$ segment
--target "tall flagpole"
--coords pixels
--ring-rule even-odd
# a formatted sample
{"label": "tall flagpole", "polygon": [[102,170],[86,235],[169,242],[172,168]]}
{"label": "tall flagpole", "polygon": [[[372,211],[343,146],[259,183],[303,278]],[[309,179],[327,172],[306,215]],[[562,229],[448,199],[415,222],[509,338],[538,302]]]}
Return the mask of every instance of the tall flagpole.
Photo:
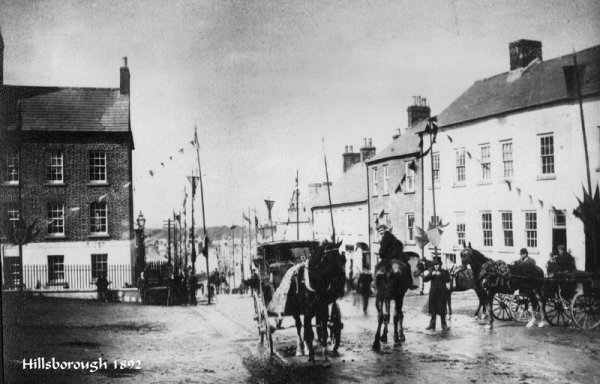
{"label": "tall flagpole", "polygon": [[323,145],[324,161],[325,165],[326,177],[327,189],[328,193],[329,205],[330,214],[332,229],[332,243],[335,243],[336,239],[335,238],[335,231],[333,215],[332,210],[332,206],[330,189],[327,163],[325,149],[324,140],[324,136],[322,139]]}
{"label": "tall flagpole", "polygon": [[[194,140],[196,149],[198,166],[200,186],[203,227],[204,235],[204,239],[203,244],[204,248],[202,253],[206,259],[207,283],[208,285],[208,277],[210,272],[209,265],[208,242],[208,238],[206,228],[205,211],[204,198],[201,165],[199,153],[199,142],[197,132],[197,127],[195,124],[194,131]],[[211,292],[208,288],[208,304],[211,304]]]}
{"label": "tall flagpole", "polygon": [[297,215],[296,219],[297,235],[297,240],[299,240],[299,224],[300,226],[299,217],[299,172],[297,169],[296,186],[296,207]]}

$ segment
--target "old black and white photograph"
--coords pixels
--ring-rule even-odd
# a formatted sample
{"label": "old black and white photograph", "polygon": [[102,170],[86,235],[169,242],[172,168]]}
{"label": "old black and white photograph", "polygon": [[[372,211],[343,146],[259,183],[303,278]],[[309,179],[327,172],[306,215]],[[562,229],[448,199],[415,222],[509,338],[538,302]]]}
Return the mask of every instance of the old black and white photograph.
{"label": "old black and white photograph", "polygon": [[218,383],[283,384],[308,383],[454,383],[591,384],[600,381],[600,3],[595,0],[420,0],[0,0],[0,258],[2,282],[2,379],[4,383]]}

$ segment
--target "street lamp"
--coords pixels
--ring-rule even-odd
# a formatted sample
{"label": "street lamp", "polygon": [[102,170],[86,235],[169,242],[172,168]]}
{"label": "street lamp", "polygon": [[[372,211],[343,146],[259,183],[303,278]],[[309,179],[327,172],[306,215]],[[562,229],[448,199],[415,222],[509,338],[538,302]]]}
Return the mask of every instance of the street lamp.
{"label": "street lamp", "polygon": [[141,211],[140,212],[136,220],[136,222],[138,227],[135,231],[136,235],[137,245],[136,277],[139,277],[141,273],[145,267],[145,248],[144,239],[145,237],[144,232],[146,220]]}

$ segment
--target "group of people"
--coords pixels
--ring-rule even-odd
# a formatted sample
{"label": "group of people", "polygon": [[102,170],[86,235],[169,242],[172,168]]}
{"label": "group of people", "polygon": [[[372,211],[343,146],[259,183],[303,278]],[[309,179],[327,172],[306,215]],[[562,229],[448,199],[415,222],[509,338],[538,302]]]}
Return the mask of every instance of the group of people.
{"label": "group of people", "polygon": [[[198,288],[203,291],[204,287],[198,280],[198,276],[193,272],[190,266],[186,275],[179,272],[170,274],[166,281],[167,292],[166,305],[182,304],[197,305],[197,300],[196,296]],[[144,272],[141,272],[137,280],[136,284],[142,300],[142,304],[148,304],[151,300],[149,293],[150,284]]]}
{"label": "group of people", "polygon": [[[430,282],[428,306],[431,318],[426,330],[435,330],[437,317],[439,316],[442,330],[450,329],[446,322],[447,299],[449,291],[448,287],[451,277],[448,271],[442,267],[442,259],[437,256],[433,258],[433,270],[426,270],[423,275],[423,282]],[[385,225],[379,225],[377,229],[381,237],[379,253],[380,261],[375,268],[375,272],[384,270],[392,259],[400,259],[410,265],[404,257],[402,242],[391,233]],[[571,271],[576,269],[574,257],[566,251],[565,245],[558,245],[556,253],[551,254],[547,266],[548,276],[557,271]],[[373,274],[365,267],[359,276],[356,286],[356,292],[362,297],[363,309],[364,314],[367,314],[369,298],[372,293]],[[530,257],[526,248],[522,248],[517,263],[525,263],[536,264],[535,260]],[[410,289],[418,288],[413,284],[411,271],[409,285]]]}

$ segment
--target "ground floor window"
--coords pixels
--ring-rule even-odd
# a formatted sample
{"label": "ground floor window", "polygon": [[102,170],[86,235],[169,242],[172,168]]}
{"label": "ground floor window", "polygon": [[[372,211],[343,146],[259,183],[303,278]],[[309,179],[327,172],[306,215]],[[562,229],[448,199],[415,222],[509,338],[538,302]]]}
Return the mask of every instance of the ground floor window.
{"label": "ground floor window", "polygon": [[504,246],[509,247],[514,247],[513,232],[513,225],[512,212],[501,212],[502,218],[502,225],[504,236]]}
{"label": "ground floor window", "polygon": [[491,247],[493,244],[492,220],[492,216],[491,212],[484,212],[486,213],[482,213],[482,219],[483,241],[483,245],[487,247]]}
{"label": "ground floor window", "polygon": [[91,254],[92,278],[97,279],[102,272],[106,278],[107,268],[107,254]]}
{"label": "ground floor window", "polygon": [[64,280],[64,255],[52,255],[48,257],[48,281],[57,281]]}
{"label": "ground floor window", "polygon": [[525,231],[527,246],[529,248],[537,248],[537,214],[534,210],[533,212],[525,212]]}

